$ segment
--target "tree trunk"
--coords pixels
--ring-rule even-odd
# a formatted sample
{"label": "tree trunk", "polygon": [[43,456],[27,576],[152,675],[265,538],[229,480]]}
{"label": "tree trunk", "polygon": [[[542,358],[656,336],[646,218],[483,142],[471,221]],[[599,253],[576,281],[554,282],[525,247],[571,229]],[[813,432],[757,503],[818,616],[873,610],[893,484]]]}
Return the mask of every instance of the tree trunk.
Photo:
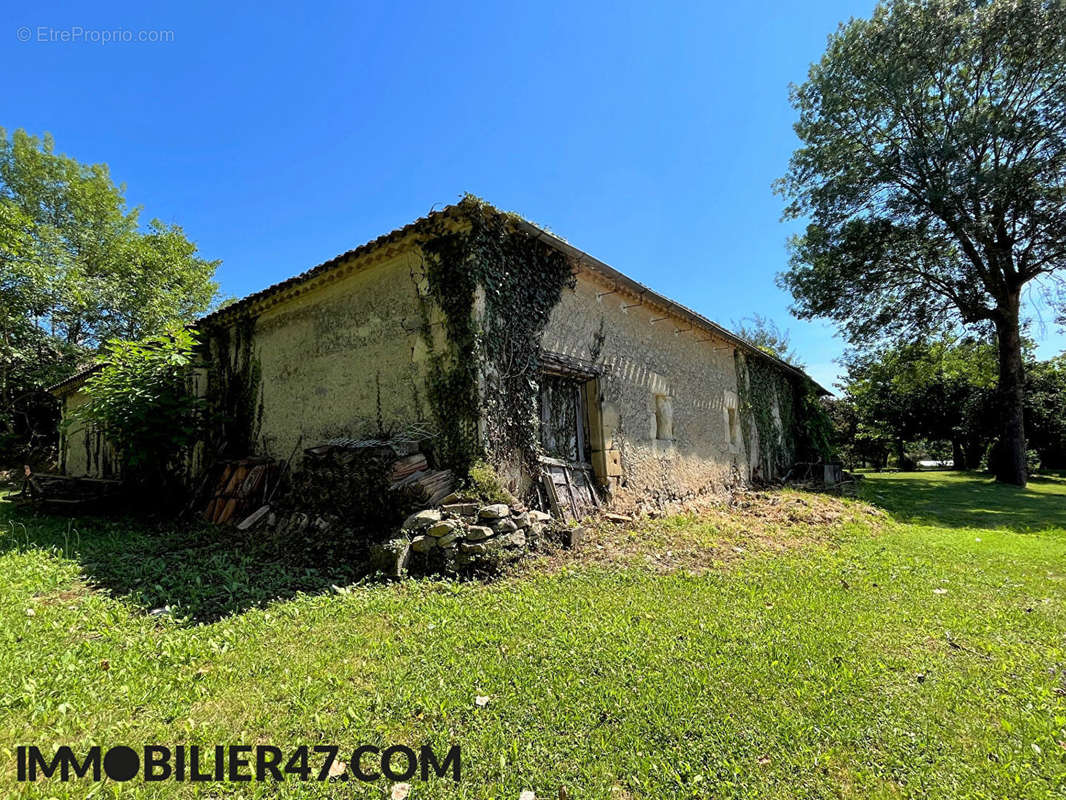
{"label": "tree trunk", "polygon": [[951,443],[952,445],[953,470],[964,470],[968,468],[965,454],[965,450],[961,441],[957,438],[953,438]]}
{"label": "tree trunk", "polygon": [[1026,442],[1024,427],[1024,399],[1025,381],[1019,320],[1020,297],[1015,293],[1000,305],[995,322],[997,331],[999,372],[998,390],[1002,427],[995,467],[997,481],[1025,487],[1027,481]]}

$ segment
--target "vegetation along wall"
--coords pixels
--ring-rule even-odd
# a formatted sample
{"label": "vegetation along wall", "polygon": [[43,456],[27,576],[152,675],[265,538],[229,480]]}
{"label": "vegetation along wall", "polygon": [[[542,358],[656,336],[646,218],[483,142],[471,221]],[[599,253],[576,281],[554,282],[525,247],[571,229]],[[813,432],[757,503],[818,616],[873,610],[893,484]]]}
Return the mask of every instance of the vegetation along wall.
{"label": "vegetation along wall", "polygon": [[[411,242],[378,249],[328,272],[321,281],[298,285],[297,293],[281,298],[265,308],[207,330],[211,351],[208,393],[227,418],[209,445],[236,454],[254,452],[285,460],[291,453],[335,437],[358,437],[394,433],[429,416],[424,384],[429,351],[424,333],[424,305],[419,277],[421,255]],[[432,312],[428,327],[440,334],[439,316]]]}

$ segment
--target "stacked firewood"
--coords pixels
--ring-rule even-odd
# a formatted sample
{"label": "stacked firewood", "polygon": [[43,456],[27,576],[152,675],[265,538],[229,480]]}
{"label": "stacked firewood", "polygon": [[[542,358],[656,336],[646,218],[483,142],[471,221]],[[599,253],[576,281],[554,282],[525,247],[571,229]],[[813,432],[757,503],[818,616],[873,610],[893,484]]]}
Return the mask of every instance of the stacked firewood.
{"label": "stacked firewood", "polygon": [[428,466],[428,462],[426,456],[420,452],[397,459],[393,462],[390,473],[390,479],[394,485],[405,482],[410,482],[410,477],[418,475],[427,470]]}
{"label": "stacked firewood", "polygon": [[276,502],[271,500],[279,471],[270,459],[244,459],[225,463],[215,483],[213,495],[204,513],[205,519],[216,523],[239,522],[242,530],[256,525],[278,506],[335,515],[353,524],[382,527],[411,508],[436,505],[454,490],[455,478],[451,470],[433,469],[425,453],[418,452],[417,443],[406,441],[399,444],[390,441],[337,439],[305,450],[303,462],[288,484],[289,488]]}
{"label": "stacked firewood", "polygon": [[213,494],[204,512],[204,519],[211,523],[220,524],[239,521],[249,512],[263,505],[268,497],[272,480],[276,472],[275,462],[268,458],[249,458],[222,462]]}
{"label": "stacked firewood", "polygon": [[452,471],[431,468],[428,456],[413,441],[361,440],[336,439],[306,450],[302,468],[295,481],[292,502],[298,506],[342,513],[375,516],[392,508],[401,509],[438,502],[453,491],[455,480]]}
{"label": "stacked firewood", "polygon": [[452,492],[455,482],[453,473],[449,470],[435,470],[429,469],[427,460],[424,454],[416,453],[397,459],[392,465],[390,476],[390,491],[405,491],[416,501],[432,506]]}

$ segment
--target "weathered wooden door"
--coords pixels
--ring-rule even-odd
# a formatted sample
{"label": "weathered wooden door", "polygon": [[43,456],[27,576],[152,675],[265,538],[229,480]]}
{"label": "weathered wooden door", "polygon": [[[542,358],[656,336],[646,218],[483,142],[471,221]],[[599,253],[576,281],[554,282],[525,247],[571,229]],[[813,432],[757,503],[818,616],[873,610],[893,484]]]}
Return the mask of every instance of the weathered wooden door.
{"label": "weathered wooden door", "polygon": [[592,470],[588,415],[586,405],[585,380],[553,374],[544,374],[541,379],[540,402],[540,437],[545,456],[541,461],[543,476],[543,486],[553,513],[567,520],[578,520],[595,512],[600,504],[596,492]]}

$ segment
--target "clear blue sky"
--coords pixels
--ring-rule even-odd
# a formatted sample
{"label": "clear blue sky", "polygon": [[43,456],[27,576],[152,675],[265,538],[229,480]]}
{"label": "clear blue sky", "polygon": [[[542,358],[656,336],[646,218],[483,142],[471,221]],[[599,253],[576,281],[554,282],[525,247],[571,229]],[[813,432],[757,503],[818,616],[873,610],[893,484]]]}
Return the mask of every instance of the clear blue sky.
{"label": "clear blue sky", "polygon": [[[5,78],[0,126],[54,134],[59,150],[87,162],[106,162],[144,216],[181,224],[206,257],[223,259],[218,276],[225,294],[244,296],[456,200],[467,190],[532,219],[635,278],[724,324],[759,311],[788,328],[812,375],[826,386],[835,381],[842,344],[828,324],[799,322],[788,315],[789,297],[774,286],[774,275],[784,267],[790,225],[780,223],[781,201],[770,191],[795,145],[787,83],[802,80],[840,20],[870,14],[872,1],[819,0],[787,3],[351,3],[334,6],[194,4],[24,4],[9,8],[0,38]],[[155,43],[85,41],[113,31],[172,31],[171,41]],[[1051,324],[1039,352],[1048,357],[1066,346]],[[38,41],[68,33],[81,41]]]}

